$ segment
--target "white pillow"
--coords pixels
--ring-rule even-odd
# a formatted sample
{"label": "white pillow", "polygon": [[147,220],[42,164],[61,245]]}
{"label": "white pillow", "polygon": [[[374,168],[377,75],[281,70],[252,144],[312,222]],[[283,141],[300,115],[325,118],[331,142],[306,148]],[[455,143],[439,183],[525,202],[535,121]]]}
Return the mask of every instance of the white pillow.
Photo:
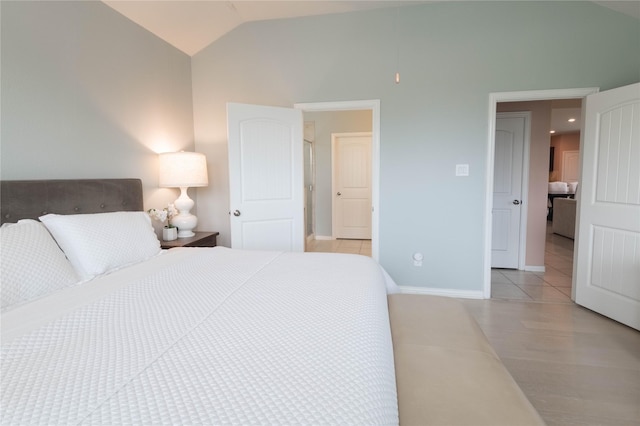
{"label": "white pillow", "polygon": [[161,252],[160,243],[151,224],[151,220],[145,212],[114,212],[108,213],[70,215],[49,214],[39,218],[51,233],[68,258],[78,274],[84,280],[145,260]]}
{"label": "white pillow", "polygon": [[22,220],[14,224],[4,224],[0,229],[0,245],[1,307],[2,311],[15,305],[33,300],[56,291],[64,287],[75,284],[79,279],[72,266],[44,226],[35,220]]}

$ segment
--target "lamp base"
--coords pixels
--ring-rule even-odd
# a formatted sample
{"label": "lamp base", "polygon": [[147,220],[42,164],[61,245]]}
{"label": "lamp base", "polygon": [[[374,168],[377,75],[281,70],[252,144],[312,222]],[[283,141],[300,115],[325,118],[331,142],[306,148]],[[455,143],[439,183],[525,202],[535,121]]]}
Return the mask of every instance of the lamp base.
{"label": "lamp base", "polygon": [[193,231],[197,224],[197,217],[189,213],[181,213],[172,218],[172,225],[178,228],[177,238],[182,238],[191,237],[195,235]]}
{"label": "lamp base", "polygon": [[197,217],[189,212],[194,204],[193,200],[188,197],[186,187],[181,187],[181,196],[174,202],[175,207],[179,210],[179,214],[171,219],[171,224],[178,228],[178,238],[185,238],[195,236],[193,230],[197,225]]}
{"label": "lamp base", "polygon": [[195,233],[193,231],[187,230],[185,231],[178,231],[177,239],[178,238],[184,238],[191,237],[195,236]]}

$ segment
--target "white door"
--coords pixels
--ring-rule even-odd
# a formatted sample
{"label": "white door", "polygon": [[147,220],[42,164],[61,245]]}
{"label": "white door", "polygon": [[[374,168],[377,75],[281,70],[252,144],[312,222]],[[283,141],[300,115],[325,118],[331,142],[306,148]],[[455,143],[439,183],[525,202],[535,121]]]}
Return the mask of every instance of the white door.
{"label": "white door", "polygon": [[526,116],[521,113],[498,113],[496,121],[493,206],[492,213],[492,255],[491,264],[492,268],[505,268],[518,269],[520,250],[520,229],[522,202],[522,185]]}
{"label": "white door", "polygon": [[579,177],[579,151],[564,151],[563,154],[562,181],[565,182],[577,182]]}
{"label": "white door", "polygon": [[577,249],[574,261],[574,283],[576,303],[640,330],[640,83],[586,96],[585,126],[582,147],[582,174],[578,188],[578,206],[577,219],[579,224],[576,242]]}
{"label": "white door", "polygon": [[228,121],[231,243],[232,248],[263,250],[304,251],[303,182],[303,145],[302,110],[230,103],[227,105]]}
{"label": "white door", "polygon": [[334,238],[361,239],[371,239],[372,192],[371,187],[371,132],[359,132],[357,133],[340,133],[332,134],[332,182],[333,196],[332,211],[333,215],[332,232]]}

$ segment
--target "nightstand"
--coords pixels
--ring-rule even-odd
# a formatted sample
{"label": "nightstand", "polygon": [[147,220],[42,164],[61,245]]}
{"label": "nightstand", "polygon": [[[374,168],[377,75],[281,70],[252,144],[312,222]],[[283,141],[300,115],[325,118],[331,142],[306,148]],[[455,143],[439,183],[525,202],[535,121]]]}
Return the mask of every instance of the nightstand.
{"label": "nightstand", "polygon": [[215,247],[217,243],[216,239],[220,232],[195,232],[195,236],[191,237],[183,238],[179,238],[175,240],[171,241],[161,241],[161,249],[167,249],[179,247]]}

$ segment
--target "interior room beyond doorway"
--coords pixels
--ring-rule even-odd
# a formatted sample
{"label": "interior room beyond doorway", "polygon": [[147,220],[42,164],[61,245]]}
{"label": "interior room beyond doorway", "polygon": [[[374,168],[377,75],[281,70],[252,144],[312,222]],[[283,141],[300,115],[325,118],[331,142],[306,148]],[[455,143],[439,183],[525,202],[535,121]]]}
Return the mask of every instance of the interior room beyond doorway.
{"label": "interior room beyond doorway", "polygon": [[[572,265],[573,259],[573,240],[552,233],[549,201],[551,184],[557,185],[555,182],[561,174],[562,169],[561,158],[568,146],[565,140],[580,140],[582,97],[563,99],[543,99],[496,103],[497,112],[518,111],[529,111],[531,116],[529,151],[525,158],[526,163],[523,168],[523,198],[527,204],[522,205],[523,224],[521,224],[520,265],[515,270],[491,269],[491,298],[538,299],[543,296],[542,289],[529,289],[531,294],[527,294],[519,285],[544,282],[544,276],[555,283],[562,280],[562,293],[571,294],[571,268],[564,273],[560,274],[554,267],[557,261],[557,254],[553,244],[563,240],[565,244],[557,248],[560,252],[569,248],[571,252],[567,259],[567,253],[562,253],[565,264]],[[551,290],[545,298],[558,296],[557,291]],[[551,149],[555,144],[555,159]]]}
{"label": "interior room beyond doorway", "polygon": [[321,111],[304,111],[305,144],[309,146],[311,151],[305,162],[305,181],[306,209],[305,216],[307,220],[306,229],[307,251],[329,251],[365,254],[371,256],[371,240],[336,240],[333,226],[332,211],[335,194],[332,189],[332,134],[344,133],[371,132],[373,119],[372,110],[366,109],[357,110]]}
{"label": "interior room beyond doorway", "polygon": [[350,254],[358,254],[366,256],[371,256],[372,249],[370,240],[335,239],[337,240],[314,240],[308,243],[306,251],[311,252],[345,253]]}
{"label": "interior room beyond doorway", "polygon": [[549,223],[546,233],[545,254],[545,272],[534,272],[505,269],[492,269],[491,299],[561,303],[572,303],[571,296],[574,244],[572,239],[553,233]]}

